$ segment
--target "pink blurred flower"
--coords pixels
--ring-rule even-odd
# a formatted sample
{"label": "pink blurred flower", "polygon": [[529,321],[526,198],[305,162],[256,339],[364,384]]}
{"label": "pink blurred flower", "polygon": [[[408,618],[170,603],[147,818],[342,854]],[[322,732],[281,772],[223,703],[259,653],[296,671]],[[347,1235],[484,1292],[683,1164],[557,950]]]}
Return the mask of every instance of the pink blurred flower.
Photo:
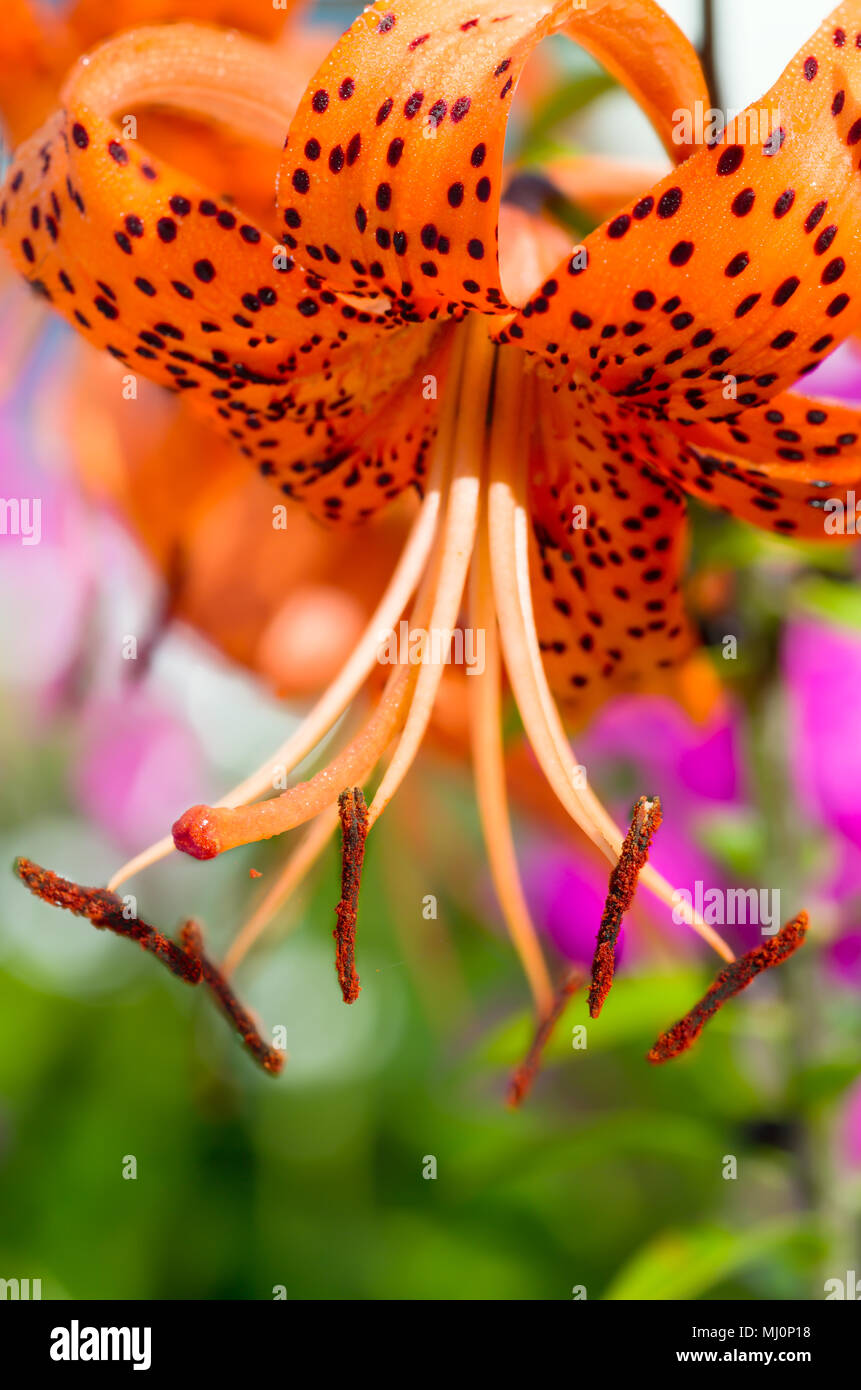
{"label": "pink blurred flower", "polygon": [[188,727],[141,690],[126,688],[114,696],[93,701],[86,712],[84,741],[75,760],[72,777],[77,802],[90,820],[108,834],[123,851],[160,838],[164,830],[188,805],[194,803],[207,781],[202,750]]}

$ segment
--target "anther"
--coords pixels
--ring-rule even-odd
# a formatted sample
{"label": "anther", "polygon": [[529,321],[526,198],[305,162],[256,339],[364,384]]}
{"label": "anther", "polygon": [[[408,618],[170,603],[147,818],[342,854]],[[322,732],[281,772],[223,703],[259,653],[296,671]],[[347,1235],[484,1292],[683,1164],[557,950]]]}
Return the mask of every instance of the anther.
{"label": "anther", "polygon": [[204,953],[201,927],[195,920],[189,920],[180,928],[180,941],[186,954],[198,964],[203,979],[210,989],[221,1011],[237,1031],[247,1049],[264,1070],[273,1075],[277,1075],[282,1071],[286,1058],[283,1052],[266,1044],[252,1016],[239,1001],[221,971]]}
{"label": "anther", "polygon": [[361,787],[343,790],[338,800],[342,834],[342,856],[341,899],[336,909],[337,925],[333,933],[336,943],[336,968],[344,1002],[353,1003],[360,992],[359,978],[355,969],[355,942],[358,899],[368,826],[368,812]]}
{"label": "anther", "polygon": [[22,857],[15,860],[14,871],[33,894],[50,904],[70,910],[74,914],[87,918],[96,928],[109,930],[134,941],[161,961],[176,977],[195,985],[201,978],[201,963],[191,958],[173,942],[139,917],[125,917],[127,909],[122,898],[106,889],[82,887]]}
{"label": "anther", "polygon": [[636,890],[638,877],[646,862],[652,839],[663,819],[659,797],[644,797],[639,799],[635,807],[629,830],[622,845],[618,860],[611,873],[604,911],[601,921],[592,966],[589,1011],[592,1018],[598,1017],[612,985],[615,971],[615,946],[624,916],[631,906]]}
{"label": "anther", "polygon": [[686,1051],[696,1041],[705,1025],[726,1001],[742,991],[763,971],[779,964],[803,944],[808,924],[808,915],[803,911],[775,936],[737,959],[721,971],[706,994],[685,1017],[660,1036],[648,1054],[648,1060],[653,1063],[662,1063]]}

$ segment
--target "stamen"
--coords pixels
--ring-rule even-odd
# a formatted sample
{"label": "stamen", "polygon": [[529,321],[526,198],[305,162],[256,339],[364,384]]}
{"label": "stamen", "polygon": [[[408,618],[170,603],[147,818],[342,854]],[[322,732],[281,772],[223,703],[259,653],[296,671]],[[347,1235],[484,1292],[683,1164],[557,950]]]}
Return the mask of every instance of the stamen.
{"label": "stamen", "polygon": [[253,1018],[239,1001],[219,968],[204,954],[202,932],[198,922],[189,919],[180,929],[180,940],[187,955],[197,964],[203,979],[209,987],[220,1009],[239,1034],[246,1048],[265,1071],[272,1075],[278,1075],[282,1070],[287,1056],[282,1051],[265,1043]]}
{"label": "stamen", "polygon": [[466,681],[469,700],[470,728],[476,794],[484,839],[496,893],[511,938],[532,991],[539,1018],[552,1008],[553,988],[522,886],[510,820],[505,775],[501,706],[501,664],[498,629],[493,600],[486,532],[483,527],[474,558],[472,582],[472,620],[485,639],[484,670],[471,672]]}
{"label": "stamen", "polygon": [[232,975],[241,961],[280,909],[293,895],[299,885],[316,862],[328,843],[338,822],[337,807],[328,807],[313,823],[296,850],[292,853],[274,882],[238,933],[225,956],[223,967],[225,975]]}
{"label": "stamen", "polygon": [[589,1011],[592,1018],[598,1017],[612,985],[615,968],[615,947],[623,918],[632,904],[640,872],[646,861],[652,839],[661,822],[662,816],[660,798],[643,796],[637,802],[628,832],[623,843],[619,858],[611,873],[607,897],[598,935],[592,966]]}
{"label": "stamen", "polygon": [[[312,818],[334,801],[333,787],[364,781],[403,724],[407,726],[405,747],[416,747],[407,753],[400,746],[379,788],[371,812],[371,825],[394,791],[411,762],[429,717],[442,669],[441,664],[420,667],[408,659],[394,671],[374,715],[349,746],[310,781],[289,789],[279,796],[251,806],[193,806],[172,826],[175,847],[197,858],[209,859],[228,849],[280,834]],[[478,481],[465,466],[451,484],[445,531],[422,578],[412,617],[422,628],[430,616],[435,630],[454,627],[474,536]],[[455,414],[455,391],[448,394],[434,452],[443,477],[447,479],[451,437]],[[460,353],[456,351],[452,377],[457,382]],[[463,572],[456,595],[457,567],[462,560]],[[377,628],[374,659],[379,649],[379,632]],[[470,506],[473,514],[472,528],[468,537]],[[469,487],[475,492],[470,504]]]}
{"label": "stamen", "polygon": [[[613,864],[618,858],[624,837],[591,789],[577,786],[577,764],[545,675],[534,618],[529,571],[529,520],[524,491],[528,456],[523,423],[533,418],[529,410],[522,409],[522,366],[514,355],[501,355],[493,423],[488,522],[493,579],[505,664],[528,739],[549,784],[574,821]],[[679,903],[673,887],[649,865],[643,867],[640,881],[668,905],[684,915],[684,920],[726,961],[735,958],[727,942],[686,903]]]}
{"label": "stamen", "polygon": [[684,1052],[694,1044],[708,1021],[726,1001],[745,989],[758,974],[781,963],[803,944],[808,924],[808,915],[803,911],[774,937],[735,960],[721,972],[706,994],[684,1018],[660,1036],[648,1054],[648,1060],[653,1063],[662,1063]]}
{"label": "stamen", "polygon": [[[491,383],[495,350],[480,319],[463,326],[462,333],[467,343],[458,378],[460,412],[455,410],[455,392],[450,393],[449,405],[454,433],[453,449],[454,465],[444,526],[439,548],[439,568],[430,618],[431,635],[445,634],[449,640],[457,622],[477,532],[485,423],[485,408]],[[426,732],[444,670],[444,654],[421,666],[405,727],[393,757],[377,789],[369,811],[369,825],[373,825],[391,800],[413,763]]]}
{"label": "stamen", "polygon": [[355,787],[341,792],[338,801],[342,833],[342,865],[341,898],[336,910],[337,926],[333,933],[336,943],[336,968],[344,1003],[354,1003],[360,991],[359,978],[355,969],[355,944],[358,899],[368,827],[368,813],[362,789]]}
{"label": "stamen", "polygon": [[509,1083],[507,1103],[510,1108],[518,1108],[527,1097],[539,1070],[544,1050],[571,997],[586,980],[581,971],[572,971],[561,984],[536,1032],[527,1056],[514,1072]]}
{"label": "stamen", "polygon": [[201,977],[201,965],[140,917],[126,918],[123,899],[106,889],[82,887],[22,857],[15,861],[14,871],[33,894],[44,901],[86,918],[97,928],[106,929],[136,942],[162,962],[174,975],[190,984],[197,984]]}

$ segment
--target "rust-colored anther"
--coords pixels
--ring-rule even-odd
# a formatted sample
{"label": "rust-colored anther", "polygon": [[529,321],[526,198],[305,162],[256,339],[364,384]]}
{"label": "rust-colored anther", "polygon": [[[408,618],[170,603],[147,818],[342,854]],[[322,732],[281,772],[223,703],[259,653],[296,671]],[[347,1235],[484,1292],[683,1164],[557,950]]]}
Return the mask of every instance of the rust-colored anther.
{"label": "rust-colored anther", "polygon": [[367,808],[361,787],[343,790],[339,797],[339,811],[342,830],[342,857],[341,898],[336,910],[337,925],[333,935],[336,942],[336,969],[344,1003],[354,1003],[361,989],[355,967],[355,942],[357,919],[357,908],[368,826]]}
{"label": "rust-colored anther", "polygon": [[725,1002],[745,989],[758,974],[781,963],[803,944],[808,926],[808,914],[803,912],[782,928],[778,934],[734,961],[722,970],[706,994],[685,1017],[660,1036],[648,1054],[648,1061],[658,1064],[676,1057],[691,1047],[697,1039],[708,1021]]}
{"label": "rust-colored anther", "polygon": [[518,1108],[527,1097],[538,1073],[545,1048],[571,997],[585,983],[585,976],[579,971],[572,971],[565,979],[557,991],[551,1006],[538,1026],[530,1049],[526,1057],[513,1073],[509,1082],[507,1103],[510,1108]]}
{"label": "rust-colored anther", "polygon": [[662,817],[660,798],[642,796],[636,804],[629,829],[622,846],[618,860],[611,873],[605,906],[599,929],[592,967],[589,1000],[589,1012],[592,1018],[598,1018],[613,982],[615,967],[615,946],[624,916],[631,906],[636,890],[639,874],[646,862],[651,842],[661,823]]}
{"label": "rust-colored anther", "polygon": [[210,989],[220,1009],[241,1037],[243,1044],[262,1068],[272,1075],[278,1075],[282,1071],[286,1058],[284,1053],[265,1042],[252,1016],[239,1001],[221,971],[204,953],[201,926],[195,920],[189,920],[180,928],[180,941],[186,954],[198,963],[203,979]]}
{"label": "rust-colored anther", "polygon": [[157,958],[177,977],[191,984],[199,983],[202,974],[200,962],[190,957],[173,942],[139,917],[128,918],[124,915],[126,908],[122,898],[106,889],[80,886],[22,857],[15,860],[14,871],[34,895],[53,905],[64,908],[87,919],[97,928],[106,929],[134,941]]}

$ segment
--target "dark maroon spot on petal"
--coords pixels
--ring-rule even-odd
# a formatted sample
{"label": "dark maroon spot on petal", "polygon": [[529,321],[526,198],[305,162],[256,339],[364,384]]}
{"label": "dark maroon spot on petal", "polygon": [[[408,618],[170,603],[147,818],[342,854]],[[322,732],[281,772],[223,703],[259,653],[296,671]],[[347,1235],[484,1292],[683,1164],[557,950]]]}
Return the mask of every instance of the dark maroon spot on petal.
{"label": "dark maroon spot on petal", "polygon": [[829,263],[825,269],[821,278],[822,285],[829,285],[837,282],[845,272],[846,266],[845,260],[840,256]]}
{"label": "dark maroon spot on petal", "polygon": [[611,222],[608,228],[608,236],[613,239],[619,239],[626,234],[631,224],[631,220],[630,216],[626,214],[622,214]]}
{"label": "dark maroon spot on petal", "polygon": [[839,316],[845,309],[851,300],[848,294],[841,294],[835,298],[826,310],[827,315],[833,318]]}
{"label": "dark maroon spot on petal", "polygon": [[753,207],[755,202],[755,193],[753,189],[747,188],[737,195],[732,204],[732,211],[735,216],[739,217],[743,217],[749,214]]}
{"label": "dark maroon spot on petal", "polygon": [[763,146],[763,154],[768,157],[773,157],[781,150],[786,138],[786,129],[782,126],[772,132]]}
{"label": "dark maroon spot on petal", "polygon": [[733,145],[724,150],[718,160],[716,172],[720,176],[727,176],[733,174],[740,166],[744,158],[744,147],[737,145]]}
{"label": "dark maroon spot on petal", "polygon": [[804,73],[805,77],[808,81],[812,81],[817,75],[819,67],[817,59],[812,56],[806,59],[804,65]]}
{"label": "dark maroon spot on petal", "polygon": [[663,194],[659,201],[657,211],[659,219],[667,219],[675,215],[678,211],[682,202],[682,191],[679,187],[674,187]]}
{"label": "dark maroon spot on petal", "polygon": [[784,305],[794,294],[800,285],[800,281],[798,277],[793,276],[784,281],[775,293],[773,297],[773,304],[778,307]]}
{"label": "dark maroon spot on petal", "polygon": [[761,294],[757,293],[745,298],[738,306],[735,312],[735,317],[740,318],[746,316],[755,306],[761,298]]}
{"label": "dark maroon spot on petal", "polygon": [[816,204],[808,216],[805,223],[805,230],[809,233],[813,231],[818,225],[823,217],[828,205],[828,200],[825,199]]}
{"label": "dark maroon spot on petal", "polygon": [[680,241],[672,250],[669,257],[670,263],[677,267],[683,267],[689,262],[694,252],[695,248],[693,243],[689,241]]}
{"label": "dark maroon spot on petal", "polygon": [[744,252],[738,254],[730,261],[725,270],[725,275],[730,278],[734,278],[741,274],[750,264],[750,257],[748,253]]}
{"label": "dark maroon spot on petal", "polygon": [[795,200],[795,191],[792,189],[787,189],[780,195],[775,204],[773,211],[775,217],[779,219],[784,217],[789,211],[793,205]]}

